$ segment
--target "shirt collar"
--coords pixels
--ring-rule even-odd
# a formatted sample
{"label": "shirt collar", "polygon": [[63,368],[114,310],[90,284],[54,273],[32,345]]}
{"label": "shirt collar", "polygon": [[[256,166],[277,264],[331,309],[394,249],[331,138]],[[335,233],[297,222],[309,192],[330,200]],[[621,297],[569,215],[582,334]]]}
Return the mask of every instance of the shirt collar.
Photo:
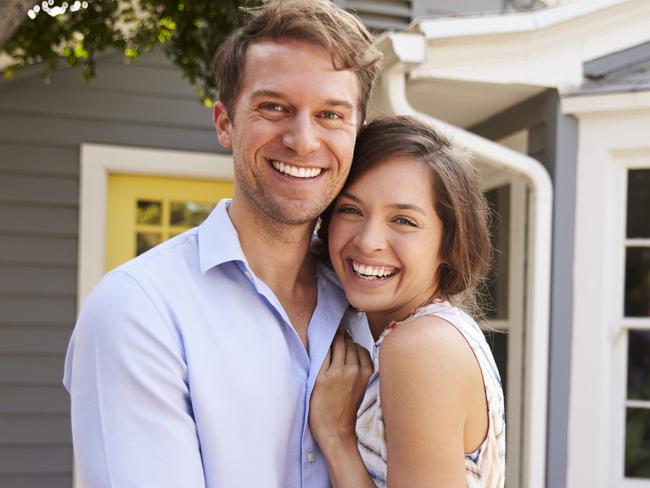
{"label": "shirt collar", "polygon": [[319,259],[315,258],[317,265],[317,269],[323,277],[336,286],[339,290],[343,291],[343,288],[338,277],[332,268],[328,265],[324,263]]}
{"label": "shirt collar", "polygon": [[204,222],[199,226],[198,233],[199,255],[201,272],[205,273],[210,269],[221,264],[232,261],[247,262],[240,244],[237,232],[229,216],[228,211],[231,199],[222,199],[213,210]]}
{"label": "shirt collar", "polygon": [[[206,273],[210,269],[226,262],[235,261],[242,262],[248,269],[248,264],[240,243],[238,234],[227,212],[232,199],[222,199],[212,211],[205,221],[199,227],[198,233],[200,268],[202,273]],[[342,292],[342,286],[335,272],[327,265],[316,259],[317,273],[331,283]]]}

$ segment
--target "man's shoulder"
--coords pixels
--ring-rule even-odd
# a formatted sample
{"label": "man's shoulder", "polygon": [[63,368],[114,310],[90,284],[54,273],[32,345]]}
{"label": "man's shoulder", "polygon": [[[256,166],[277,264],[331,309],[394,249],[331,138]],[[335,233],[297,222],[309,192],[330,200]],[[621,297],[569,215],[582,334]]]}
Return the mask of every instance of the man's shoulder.
{"label": "man's shoulder", "polygon": [[194,229],[177,236],[153,248],[108,272],[100,281],[85,301],[82,310],[90,310],[104,315],[112,315],[137,310],[142,310],[155,305],[159,305],[178,295],[193,280],[200,274],[198,252],[196,242],[196,230]]}
{"label": "man's shoulder", "polygon": [[156,283],[161,284],[165,283],[165,279],[169,278],[175,280],[185,273],[199,272],[198,229],[195,228],[174,237],[153,248],[119,266],[115,270],[129,275],[138,282],[152,280]]}

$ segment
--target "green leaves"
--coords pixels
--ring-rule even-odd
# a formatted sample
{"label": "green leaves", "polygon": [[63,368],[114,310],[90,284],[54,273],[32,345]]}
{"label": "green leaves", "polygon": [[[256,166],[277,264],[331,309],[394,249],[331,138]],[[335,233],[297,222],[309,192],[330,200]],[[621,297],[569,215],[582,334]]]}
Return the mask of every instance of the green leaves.
{"label": "green leaves", "polygon": [[15,62],[2,72],[5,77],[12,77],[20,70],[35,64],[45,64],[44,79],[48,80],[52,71],[58,68],[61,60],[69,68],[82,66],[82,81],[90,81],[96,74],[96,54],[109,49],[116,49],[122,52],[126,64],[152,49],[160,44],[165,54],[181,71],[184,77],[197,87],[197,95],[201,103],[210,106],[216,98],[216,90],[212,70],[212,58],[217,47],[230,32],[241,25],[243,15],[239,7],[259,4],[259,0],[141,0],[137,3],[114,0],[89,0],[85,7],[73,12],[71,6],[74,0],[65,2],[57,0],[49,8],[59,7],[65,12],[53,17],[42,9],[31,19],[27,17],[0,52],[9,55]]}

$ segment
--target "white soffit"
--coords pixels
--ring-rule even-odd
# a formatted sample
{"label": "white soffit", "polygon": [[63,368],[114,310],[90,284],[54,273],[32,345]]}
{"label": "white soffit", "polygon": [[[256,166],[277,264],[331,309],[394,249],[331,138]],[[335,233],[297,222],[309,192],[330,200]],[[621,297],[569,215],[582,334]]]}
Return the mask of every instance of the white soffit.
{"label": "white soffit", "polygon": [[427,39],[440,39],[454,37],[459,37],[530,32],[553,26],[597,12],[621,4],[630,3],[629,0],[580,0],[530,12],[521,12],[502,15],[459,16],[446,18],[420,19],[414,24],[414,28],[423,33]]}
{"label": "white soffit", "polygon": [[428,60],[410,72],[410,78],[442,78],[480,82],[551,86],[562,92],[572,91],[583,83],[583,62],[646,42],[650,37],[650,2],[646,0],[578,0],[573,2],[533,12],[497,15],[463,16],[420,20],[412,26],[412,31],[426,38],[428,49]]}
{"label": "white soffit", "polygon": [[599,114],[616,112],[639,111],[650,111],[650,90],[643,91],[622,93],[566,96],[561,98],[561,109],[563,113],[578,116],[590,114]]}
{"label": "white soffit", "polygon": [[516,84],[486,83],[458,80],[426,78],[418,78],[407,82],[406,91],[407,97],[413,106],[420,111],[441,119],[453,125],[464,128],[468,128],[487,119],[495,114],[526,100],[544,91],[546,87],[540,86]]}

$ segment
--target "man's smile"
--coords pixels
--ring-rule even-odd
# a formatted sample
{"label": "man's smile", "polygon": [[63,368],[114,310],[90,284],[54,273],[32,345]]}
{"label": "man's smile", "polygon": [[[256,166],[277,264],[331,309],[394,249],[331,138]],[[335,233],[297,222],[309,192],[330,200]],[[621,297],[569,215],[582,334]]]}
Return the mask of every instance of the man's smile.
{"label": "man's smile", "polygon": [[281,161],[275,160],[270,160],[273,168],[284,175],[291,176],[297,178],[314,178],[320,175],[322,171],[322,168],[305,167],[293,166]]}

